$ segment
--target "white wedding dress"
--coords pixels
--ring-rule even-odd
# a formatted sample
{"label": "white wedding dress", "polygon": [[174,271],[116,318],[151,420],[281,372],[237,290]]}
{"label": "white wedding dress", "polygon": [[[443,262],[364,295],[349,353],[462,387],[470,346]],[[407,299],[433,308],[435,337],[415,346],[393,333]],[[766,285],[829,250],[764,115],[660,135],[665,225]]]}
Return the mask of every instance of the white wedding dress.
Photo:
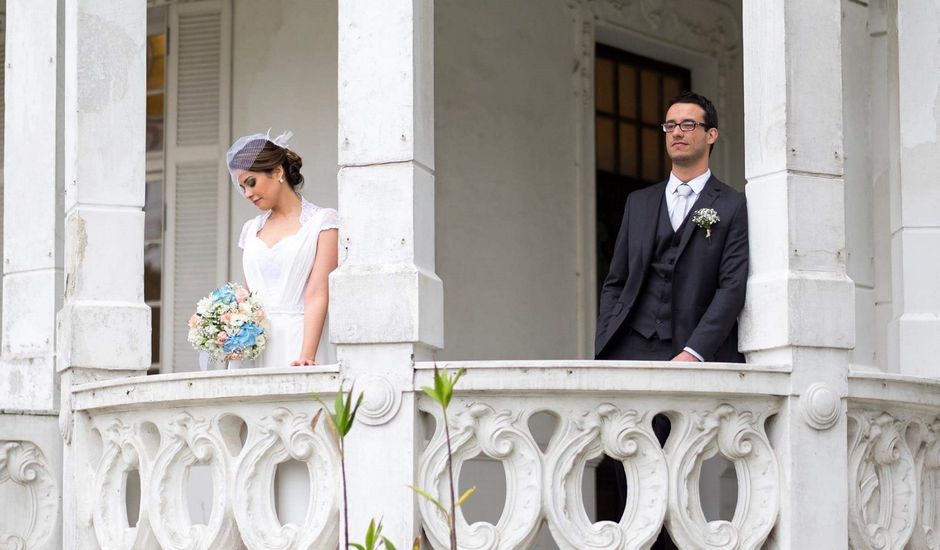
{"label": "white wedding dress", "polygon": [[[258,297],[269,319],[270,330],[264,352],[255,361],[255,367],[288,367],[291,362],[299,359],[303,341],[304,304],[303,299],[304,289],[316,257],[318,237],[321,231],[339,228],[336,210],[318,207],[302,198],[301,227],[297,233],[285,237],[270,247],[257,235],[270,215],[270,210],[249,220],[244,224],[238,244],[243,250],[243,268],[248,289]],[[325,321],[315,359],[320,365],[335,363],[335,351],[328,340],[328,325]]]}

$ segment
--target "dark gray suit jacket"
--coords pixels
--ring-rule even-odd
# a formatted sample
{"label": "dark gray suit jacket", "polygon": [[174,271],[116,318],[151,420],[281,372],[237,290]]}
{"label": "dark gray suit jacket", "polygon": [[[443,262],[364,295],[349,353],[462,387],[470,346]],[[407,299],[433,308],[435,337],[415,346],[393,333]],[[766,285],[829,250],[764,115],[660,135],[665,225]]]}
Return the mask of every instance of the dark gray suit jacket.
{"label": "dark gray suit jacket", "polygon": [[[706,232],[689,220],[683,228],[672,285],[673,348],[676,354],[687,346],[703,356],[706,361],[743,362],[745,358],[737,351],[737,318],[744,304],[748,271],[748,222],[745,196],[720,181],[712,174],[690,212],[713,207],[721,220],[712,227],[711,239],[706,238]],[[625,333],[617,331],[627,319],[641,292],[650,266],[658,217],[667,182],[660,183],[632,193],[628,196],[609,272],[601,291],[595,346],[596,357],[615,338]]]}

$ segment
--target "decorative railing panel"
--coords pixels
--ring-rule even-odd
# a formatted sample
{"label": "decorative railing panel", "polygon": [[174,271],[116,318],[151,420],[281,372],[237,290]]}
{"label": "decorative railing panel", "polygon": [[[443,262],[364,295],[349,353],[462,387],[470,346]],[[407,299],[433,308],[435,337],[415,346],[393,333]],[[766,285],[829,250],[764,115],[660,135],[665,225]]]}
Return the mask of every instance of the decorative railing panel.
{"label": "decorative railing panel", "polygon": [[[55,543],[53,539],[59,511],[60,495],[55,473],[52,466],[38,445],[32,441],[20,440],[0,440],[0,503],[6,507],[20,507],[22,521],[17,532],[6,532],[0,528],[0,549],[10,548],[17,549],[44,548]],[[10,496],[15,493],[15,488],[21,488],[25,498],[19,499]]]}
{"label": "decorative railing panel", "polygon": [[[753,388],[749,378],[779,378],[780,372],[745,373],[738,368],[701,369],[694,377],[687,368],[656,370],[628,363],[618,367],[573,363],[554,368],[542,364],[447,364],[449,368],[469,367],[448,416],[456,477],[466,461],[482,454],[503,464],[506,477],[506,498],[502,516],[496,523],[468,523],[458,509],[458,530],[461,549],[529,548],[544,521],[558,547],[566,549],[613,549],[648,548],[664,524],[680,548],[739,549],[760,548],[777,520],[781,489],[780,462],[764,430],[768,419],[778,412],[782,398],[770,394],[779,384]],[[619,522],[591,522],[584,507],[581,486],[586,464],[604,454],[623,463],[628,486],[626,507]],[[734,463],[740,487],[737,508],[731,521],[706,521],[699,492],[701,463],[718,453]],[[448,485],[443,416],[432,400],[422,400],[421,408],[435,417],[438,426],[419,464],[419,483],[446,500]],[[420,507],[428,538],[434,548],[449,548],[446,518],[434,505],[422,500]],[[529,428],[531,415],[548,411],[560,421],[544,453]],[[664,449],[660,446],[651,421],[659,413],[665,414],[673,425]]]}
{"label": "decorative railing panel", "polygon": [[940,548],[940,411],[940,381],[877,373],[855,373],[850,380],[850,400],[848,409],[849,433],[849,541],[852,548],[859,550],[902,550],[906,548],[930,550]]}
{"label": "decorative railing panel", "polygon": [[[137,379],[119,384],[84,386],[77,396],[78,404],[106,404],[123,391],[126,399],[124,405],[91,410],[87,424],[88,438],[100,440],[100,456],[83,456],[89,471],[94,472],[90,513],[97,543],[104,549],[213,549],[218,548],[287,549],[336,548],[338,543],[340,489],[338,449],[325,423],[310,423],[319,406],[311,396],[315,392],[327,397],[338,390],[335,371],[316,372],[264,372],[178,375]],[[308,502],[295,504],[306,510],[302,524],[280,523],[274,500],[275,473],[279,464],[292,459],[305,465],[310,487]],[[211,474],[211,503],[206,524],[192,522],[187,484],[193,466],[204,465]],[[127,477],[136,470],[140,480],[139,516],[136,526],[131,526],[127,516]]]}

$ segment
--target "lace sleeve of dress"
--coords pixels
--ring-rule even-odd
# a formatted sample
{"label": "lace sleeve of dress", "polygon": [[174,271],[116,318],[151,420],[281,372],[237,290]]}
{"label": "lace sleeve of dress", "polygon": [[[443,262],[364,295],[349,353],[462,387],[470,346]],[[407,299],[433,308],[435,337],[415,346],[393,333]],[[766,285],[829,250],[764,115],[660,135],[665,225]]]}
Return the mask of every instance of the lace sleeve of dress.
{"label": "lace sleeve of dress", "polygon": [[319,226],[316,231],[321,231],[329,229],[339,229],[339,224],[338,213],[335,209],[319,207],[313,204],[308,201],[302,196],[302,208],[300,222],[305,225],[312,220],[319,220]]}
{"label": "lace sleeve of dress", "polygon": [[252,229],[257,218],[252,218],[244,223],[238,242],[238,247],[244,249],[245,247],[246,241]]}
{"label": "lace sleeve of dress", "polygon": [[336,210],[328,208],[324,208],[320,226],[320,231],[331,229],[339,229],[339,216]]}

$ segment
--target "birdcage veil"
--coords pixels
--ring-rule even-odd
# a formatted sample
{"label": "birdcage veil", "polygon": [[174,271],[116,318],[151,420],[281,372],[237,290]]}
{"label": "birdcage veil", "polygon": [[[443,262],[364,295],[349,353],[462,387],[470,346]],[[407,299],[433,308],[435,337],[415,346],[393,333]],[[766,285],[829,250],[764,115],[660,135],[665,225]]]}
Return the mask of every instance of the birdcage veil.
{"label": "birdcage veil", "polygon": [[264,134],[258,133],[244,136],[235,141],[226,153],[226,164],[233,185],[240,193],[244,193],[238,182],[236,171],[250,170],[268,141],[280,147],[289,149],[288,141],[293,135],[291,131],[286,131],[272,139],[270,135],[271,129]]}

